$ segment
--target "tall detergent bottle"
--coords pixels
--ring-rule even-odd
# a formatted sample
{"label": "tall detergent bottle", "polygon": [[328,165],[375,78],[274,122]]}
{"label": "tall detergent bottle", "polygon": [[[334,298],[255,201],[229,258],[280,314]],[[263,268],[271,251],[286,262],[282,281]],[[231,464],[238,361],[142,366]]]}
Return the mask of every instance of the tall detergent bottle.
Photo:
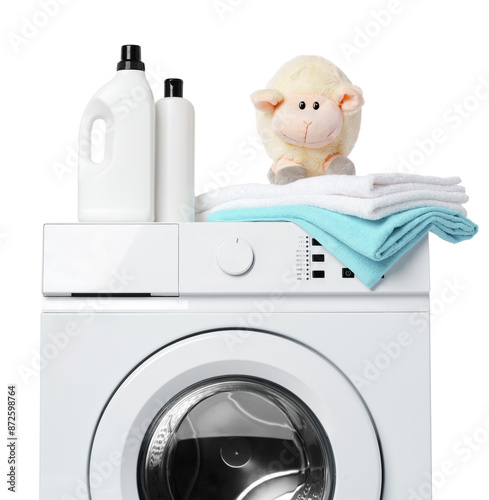
{"label": "tall detergent bottle", "polygon": [[121,52],[121,60],[118,64],[116,76],[97,92],[89,102],[83,115],[80,128],[79,143],[78,216],[80,222],[154,222],[154,153],[155,131],[155,104],[152,92],[145,75],[145,67],[141,59],[141,48],[136,45],[123,45]]}

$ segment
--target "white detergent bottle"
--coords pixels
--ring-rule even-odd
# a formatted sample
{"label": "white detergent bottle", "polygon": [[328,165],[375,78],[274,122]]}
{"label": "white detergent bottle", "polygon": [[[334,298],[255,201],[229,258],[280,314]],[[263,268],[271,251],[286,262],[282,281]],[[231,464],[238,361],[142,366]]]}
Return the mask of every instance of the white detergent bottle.
{"label": "white detergent bottle", "polygon": [[145,67],[141,59],[141,48],[136,45],[124,45],[121,52],[121,60],[118,64],[116,76],[96,93],[88,104],[81,121],[79,140],[78,218],[80,222],[154,222],[154,151],[155,129],[155,104],[152,92],[145,75]]}
{"label": "white detergent bottle", "polygon": [[165,79],[165,96],[156,103],[156,145],[155,190],[156,194],[155,203],[156,222],[194,222],[194,198],[195,194],[194,183],[194,126],[194,107],[187,99],[183,98],[183,80],[175,78]]}

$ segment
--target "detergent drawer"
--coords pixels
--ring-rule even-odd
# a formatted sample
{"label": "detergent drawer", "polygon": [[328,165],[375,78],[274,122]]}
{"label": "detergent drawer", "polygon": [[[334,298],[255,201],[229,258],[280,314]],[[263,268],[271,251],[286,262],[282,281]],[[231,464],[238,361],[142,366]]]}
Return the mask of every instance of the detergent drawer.
{"label": "detergent drawer", "polygon": [[49,224],[44,226],[43,285],[43,296],[178,296],[178,224]]}

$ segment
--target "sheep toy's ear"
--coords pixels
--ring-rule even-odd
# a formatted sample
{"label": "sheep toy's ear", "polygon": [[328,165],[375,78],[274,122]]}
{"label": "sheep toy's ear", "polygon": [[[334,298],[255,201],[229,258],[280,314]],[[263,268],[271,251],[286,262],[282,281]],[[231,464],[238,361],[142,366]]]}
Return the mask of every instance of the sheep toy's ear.
{"label": "sheep toy's ear", "polygon": [[342,87],[337,91],[336,98],[344,114],[349,115],[354,113],[358,111],[363,106],[364,102],[362,92],[359,88],[346,86],[347,87]]}
{"label": "sheep toy's ear", "polygon": [[250,96],[255,107],[259,110],[265,112],[273,112],[276,106],[283,101],[284,97],[280,91],[275,89],[266,89],[262,90],[256,91]]}

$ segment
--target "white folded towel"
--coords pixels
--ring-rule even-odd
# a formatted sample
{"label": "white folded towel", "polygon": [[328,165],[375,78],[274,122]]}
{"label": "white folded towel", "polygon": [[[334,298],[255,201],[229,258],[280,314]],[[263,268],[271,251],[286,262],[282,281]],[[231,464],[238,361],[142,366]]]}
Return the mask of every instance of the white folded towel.
{"label": "white folded towel", "polygon": [[425,206],[433,206],[451,209],[467,215],[461,204],[469,201],[459,177],[449,177],[445,178],[412,174],[385,173],[360,176],[332,175],[308,178],[284,185],[245,184],[226,187],[198,195],[195,200],[196,221],[207,221],[207,215],[221,209],[228,209],[293,205],[308,205],[369,219],[378,219],[407,209]]}

